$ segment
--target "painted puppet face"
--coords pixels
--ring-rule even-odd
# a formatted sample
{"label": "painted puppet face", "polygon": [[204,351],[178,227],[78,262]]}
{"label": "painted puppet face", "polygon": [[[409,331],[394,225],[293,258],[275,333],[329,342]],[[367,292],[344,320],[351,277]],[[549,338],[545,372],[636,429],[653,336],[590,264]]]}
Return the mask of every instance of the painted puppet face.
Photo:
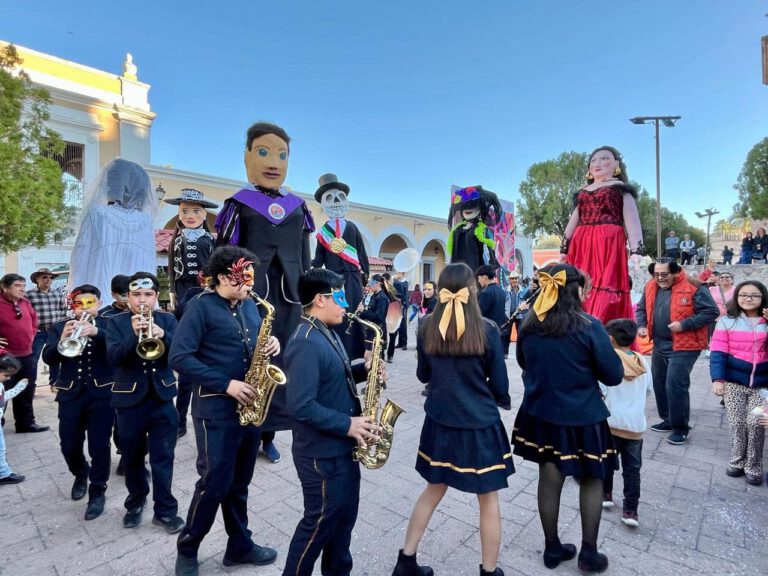
{"label": "painted puppet face", "polygon": [[267,134],[253,140],[250,150],[246,148],[244,158],[248,180],[254,185],[270,189],[278,189],[284,182],[287,174],[289,150],[288,145],[284,140],[273,134]]}
{"label": "painted puppet face", "polygon": [[204,207],[199,204],[188,202],[180,202],[178,214],[179,221],[183,224],[185,228],[192,229],[196,229],[201,227],[206,219],[207,213]]}
{"label": "painted puppet face", "polygon": [[480,213],[480,208],[472,208],[466,209],[461,211],[462,217],[464,220],[471,221],[479,217]]}
{"label": "painted puppet face", "polygon": [[609,150],[598,150],[592,157],[589,164],[589,170],[596,182],[604,181],[614,177],[614,171],[619,166],[619,162]]}
{"label": "painted puppet face", "polygon": [[329,189],[321,196],[321,204],[326,215],[331,219],[344,218],[348,212],[349,206],[346,194],[343,191],[335,189]]}

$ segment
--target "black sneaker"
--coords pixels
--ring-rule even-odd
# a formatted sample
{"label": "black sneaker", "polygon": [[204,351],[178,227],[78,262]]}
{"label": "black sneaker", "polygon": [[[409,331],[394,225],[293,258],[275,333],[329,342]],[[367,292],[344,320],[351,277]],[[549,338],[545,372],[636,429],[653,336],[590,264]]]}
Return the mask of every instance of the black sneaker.
{"label": "black sneaker", "polygon": [[672,432],[673,430],[672,426],[667,423],[663,421],[658,423],[651,426],[650,429],[657,432]]}
{"label": "black sneaker", "polygon": [[669,435],[666,439],[668,443],[675,445],[681,445],[687,443],[688,434],[680,432],[674,432]]}
{"label": "black sneaker", "polygon": [[163,527],[168,534],[175,534],[179,532],[183,529],[185,522],[177,515],[173,515],[175,516],[163,517],[154,516],[152,522],[154,525]]}
{"label": "black sneaker", "polygon": [[123,519],[123,524],[124,528],[130,529],[138,527],[141,522],[142,518],[143,509],[143,505],[128,509]]}
{"label": "black sneaker", "polygon": [[730,477],[739,477],[744,476],[745,473],[743,469],[731,466],[727,466],[729,467],[726,470],[726,475]]}
{"label": "black sneaker", "polygon": [[0,485],[9,484],[14,484],[22,482],[25,480],[25,477],[26,476],[14,473],[12,473],[7,476],[0,478]]}
{"label": "black sneaker", "polygon": [[175,566],[175,576],[198,576],[199,572],[197,557],[191,557],[178,554]]}
{"label": "black sneaker", "polygon": [[763,479],[762,475],[758,475],[746,474],[745,478],[745,482],[750,485],[759,486],[763,484]]}
{"label": "black sneaker", "polygon": [[249,553],[236,559],[229,557],[225,554],[223,561],[224,566],[232,566],[249,564],[256,565],[265,565],[273,563],[277,556],[277,551],[271,548],[259,546],[254,544],[254,546]]}

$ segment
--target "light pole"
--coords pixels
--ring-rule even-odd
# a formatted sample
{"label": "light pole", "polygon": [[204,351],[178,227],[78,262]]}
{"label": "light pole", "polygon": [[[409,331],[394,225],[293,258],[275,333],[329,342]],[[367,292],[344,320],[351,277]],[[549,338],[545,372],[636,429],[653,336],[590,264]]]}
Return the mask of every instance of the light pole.
{"label": "light pole", "polygon": [[676,121],[682,118],[679,116],[651,116],[649,117],[634,117],[629,120],[635,124],[640,124],[653,123],[655,127],[656,159],[656,223],[657,245],[657,257],[662,256],[661,247],[661,214],[660,191],[660,158],[659,125],[660,121],[665,127],[674,127]]}
{"label": "light pole", "polygon": [[709,259],[710,243],[710,231],[711,217],[714,215],[719,214],[719,211],[709,208],[703,214],[697,211],[695,213],[697,217],[702,218],[707,217],[707,231],[706,235],[705,256],[705,260],[704,264],[706,265]]}

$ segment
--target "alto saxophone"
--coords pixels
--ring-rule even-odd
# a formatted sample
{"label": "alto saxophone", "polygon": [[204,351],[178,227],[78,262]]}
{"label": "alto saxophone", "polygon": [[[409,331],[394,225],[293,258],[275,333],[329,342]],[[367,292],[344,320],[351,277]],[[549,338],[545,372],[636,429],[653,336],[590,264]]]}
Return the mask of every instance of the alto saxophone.
{"label": "alto saxophone", "polygon": [[251,292],[251,298],[266,309],[266,315],[262,322],[249,370],[245,376],[245,381],[255,395],[253,401],[247,405],[238,404],[237,411],[240,424],[244,426],[251,424],[258,426],[262,425],[266,419],[269,407],[277,386],[284,385],[287,379],[283,371],[278,367],[269,363],[269,358],[264,351],[271,336],[275,308],[266,300]]}
{"label": "alto saxophone", "polygon": [[387,398],[384,408],[380,410],[381,385],[379,381],[379,371],[381,364],[381,357],[383,342],[383,330],[376,324],[362,319],[351,313],[347,313],[347,318],[351,321],[356,321],[365,327],[373,331],[371,366],[368,374],[366,391],[362,415],[370,417],[372,422],[381,428],[379,440],[371,444],[366,443],[356,447],[352,457],[368,469],[377,469],[383,466],[389,458],[396,420],[404,410]]}

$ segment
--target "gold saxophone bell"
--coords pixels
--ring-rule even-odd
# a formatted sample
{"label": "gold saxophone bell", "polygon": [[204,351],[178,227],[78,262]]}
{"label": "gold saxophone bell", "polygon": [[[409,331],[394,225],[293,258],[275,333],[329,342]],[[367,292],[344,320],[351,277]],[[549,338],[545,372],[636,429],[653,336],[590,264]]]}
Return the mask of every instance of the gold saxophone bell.
{"label": "gold saxophone bell", "polygon": [[161,357],[165,351],[165,346],[161,339],[154,337],[153,332],[153,314],[152,310],[147,308],[147,306],[143,304],[139,306],[139,314],[146,317],[148,324],[147,330],[141,329],[138,337],[139,341],[136,347],[136,352],[138,356],[145,360],[155,360]]}

